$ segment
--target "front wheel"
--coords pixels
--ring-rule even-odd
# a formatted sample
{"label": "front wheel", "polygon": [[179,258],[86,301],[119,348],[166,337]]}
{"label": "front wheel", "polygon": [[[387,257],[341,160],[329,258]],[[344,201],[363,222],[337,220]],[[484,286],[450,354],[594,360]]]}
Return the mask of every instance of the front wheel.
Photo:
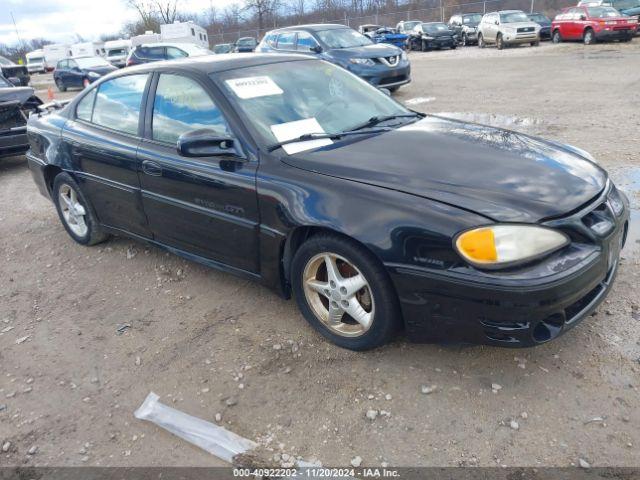
{"label": "front wheel", "polygon": [[479,34],[478,37],[478,47],[481,48],[485,48],[485,44],[484,39],[482,34]]}
{"label": "front wheel", "polygon": [[585,45],[591,45],[596,42],[595,41],[595,35],[592,29],[588,28],[584,33],[583,37],[583,41]]}
{"label": "front wheel", "polygon": [[533,41],[535,42],[531,42],[530,44],[532,47],[536,47],[540,45],[540,42],[538,41]]}
{"label": "front wheel", "polygon": [[57,89],[61,92],[66,92],[67,88],[66,87],[62,81],[58,79],[56,79],[55,82]]}
{"label": "front wheel", "polygon": [[555,44],[557,44],[561,42],[562,40],[559,30],[558,32],[557,30],[553,32],[552,37],[552,42]]}
{"label": "front wheel", "polygon": [[67,233],[78,243],[84,245],[93,245],[101,242],[107,239],[108,235],[101,231],[95,214],[90,204],[73,178],[68,173],[60,173],[55,178],[53,186],[52,196],[60,219]]}
{"label": "front wheel", "polygon": [[421,51],[424,52],[428,51],[429,48],[427,42],[424,40],[422,40],[421,43]]}
{"label": "front wheel", "polygon": [[502,50],[504,47],[504,43],[503,38],[501,34],[498,34],[497,38],[496,39],[496,45],[498,50]]}
{"label": "front wheel", "polygon": [[467,46],[468,44],[467,35],[465,34],[462,35],[461,45],[463,46]]}
{"label": "front wheel", "polygon": [[311,238],[298,249],[292,262],[291,275],[293,290],[298,305],[306,320],[325,337],[340,347],[358,351],[374,348],[390,341],[399,327],[401,316],[397,297],[386,270],[373,254],[352,240],[332,234],[321,234]]}

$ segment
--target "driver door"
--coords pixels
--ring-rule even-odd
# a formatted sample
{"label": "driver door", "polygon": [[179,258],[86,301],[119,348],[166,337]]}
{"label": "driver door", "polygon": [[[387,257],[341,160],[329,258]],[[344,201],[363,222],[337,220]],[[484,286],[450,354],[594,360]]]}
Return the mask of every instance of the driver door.
{"label": "driver door", "polygon": [[145,136],[138,149],[139,171],[143,207],[155,240],[163,244],[245,272],[258,273],[258,213],[255,180],[258,162],[239,158],[233,155],[189,158],[180,155],[176,147],[178,138],[182,133],[202,129],[213,130],[224,136],[234,136],[224,115],[217,106],[209,86],[193,77],[175,73],[155,74],[145,116]]}

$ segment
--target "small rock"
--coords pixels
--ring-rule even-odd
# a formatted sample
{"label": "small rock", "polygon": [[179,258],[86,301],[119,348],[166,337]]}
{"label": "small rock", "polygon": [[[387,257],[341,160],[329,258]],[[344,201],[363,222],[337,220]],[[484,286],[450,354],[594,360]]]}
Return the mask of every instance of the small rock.
{"label": "small rock", "polygon": [[207,393],[211,390],[207,387],[203,388],[201,390],[202,393]]}
{"label": "small rock", "polygon": [[492,383],[491,387],[494,393],[495,393],[503,388],[502,387],[501,385],[496,383]]}
{"label": "small rock", "polygon": [[528,417],[528,413],[526,412],[522,412],[520,415],[522,419],[527,419]]}
{"label": "small rock", "polygon": [[222,417],[221,413],[216,413],[215,416],[215,421],[219,423],[222,421]]}
{"label": "small rock", "polygon": [[9,441],[5,441],[7,442],[3,443],[2,448],[1,447],[2,452],[8,452],[11,446],[11,443]]}
{"label": "small rock", "polygon": [[370,394],[366,397],[370,400],[371,400],[375,398],[376,397],[372,394]]}
{"label": "small rock", "polygon": [[511,419],[510,424],[511,429],[515,430],[519,430],[519,425],[517,421]]}
{"label": "small rock", "polygon": [[359,456],[355,456],[350,462],[351,465],[356,468],[360,467],[360,466],[362,463],[362,458]]}
{"label": "small rock", "polygon": [[38,447],[34,445],[35,446],[30,447],[28,451],[27,452],[28,455],[35,455],[37,453],[38,449]]}
{"label": "small rock", "polygon": [[591,466],[587,461],[581,458],[579,458],[579,464],[580,468],[587,469],[589,469]]}
{"label": "small rock", "polygon": [[378,411],[373,409],[369,409],[366,413],[366,418],[373,421],[374,420],[377,418],[379,412]]}
{"label": "small rock", "polygon": [[83,456],[81,459],[82,462],[88,462],[89,458],[88,456]]}
{"label": "small rock", "polygon": [[15,344],[19,344],[18,345],[23,343],[30,338],[30,335],[29,335],[16,339]]}
{"label": "small rock", "polygon": [[137,251],[136,250],[130,247],[128,247],[126,253],[126,258],[129,260],[135,257],[137,253]]}
{"label": "small rock", "polygon": [[31,378],[29,378],[24,382],[27,384],[32,384],[34,380],[34,379],[30,377]]}
{"label": "small rock", "polygon": [[136,356],[135,360],[135,364],[136,366],[140,366],[141,364],[141,358],[140,356]]}
{"label": "small rock", "polygon": [[385,399],[389,401],[392,400],[392,395],[390,394],[386,394],[385,397]]}
{"label": "small rock", "polygon": [[225,400],[225,404],[230,407],[236,405],[237,403],[237,399],[234,397],[230,397]]}
{"label": "small rock", "polygon": [[278,351],[282,349],[282,345],[280,344],[274,344],[273,347],[274,350]]}
{"label": "small rock", "polygon": [[435,385],[427,386],[423,385],[421,388],[421,393],[424,394],[429,394],[433,393],[437,390],[437,386]]}
{"label": "small rock", "polygon": [[7,409],[7,405],[5,404],[0,404],[0,412],[1,412]]}
{"label": "small rock", "polygon": [[92,377],[94,378],[91,378],[90,382],[94,384],[98,383],[99,381],[100,380],[96,377]]}
{"label": "small rock", "polygon": [[87,449],[84,447],[83,447],[77,452],[81,455],[86,455],[87,453]]}
{"label": "small rock", "polygon": [[381,462],[381,466],[382,468],[386,468],[390,465],[389,464],[388,462],[383,462],[385,461]]}

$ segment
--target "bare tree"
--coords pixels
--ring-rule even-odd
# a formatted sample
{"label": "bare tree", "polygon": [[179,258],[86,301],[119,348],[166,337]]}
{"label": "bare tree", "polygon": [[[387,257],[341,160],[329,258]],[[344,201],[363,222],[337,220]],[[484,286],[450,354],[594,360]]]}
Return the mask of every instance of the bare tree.
{"label": "bare tree", "polygon": [[181,0],[156,0],[155,5],[156,3],[157,10],[160,16],[161,22],[167,24],[172,23],[176,20],[178,5]]}
{"label": "bare tree", "polygon": [[136,10],[140,17],[140,22],[138,22],[125,26],[125,29],[130,30],[142,30],[142,32],[156,28],[158,24],[155,2],[151,0],[125,0],[126,5],[130,8]]}
{"label": "bare tree", "polygon": [[279,4],[277,0],[245,0],[244,10],[253,12],[254,15],[257,21],[258,30],[262,30],[266,19],[270,15],[274,13]]}

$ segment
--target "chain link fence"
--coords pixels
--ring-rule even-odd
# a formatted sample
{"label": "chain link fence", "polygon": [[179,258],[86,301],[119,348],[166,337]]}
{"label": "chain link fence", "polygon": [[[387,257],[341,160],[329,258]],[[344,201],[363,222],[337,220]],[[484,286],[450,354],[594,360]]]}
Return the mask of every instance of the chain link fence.
{"label": "chain link fence", "polygon": [[[364,16],[350,16],[346,15],[341,18],[322,18],[312,23],[332,23],[343,24],[355,29],[360,25],[371,24],[394,27],[401,21],[411,20],[432,21],[447,21],[453,14],[464,13],[484,13],[492,11],[510,9],[532,12],[536,11],[536,0],[481,0],[459,4],[417,9],[410,9],[388,13],[377,13]],[[209,37],[213,45],[223,43],[232,43],[242,37],[255,37],[259,41],[270,30],[299,24],[287,19],[281,23],[276,21],[273,25],[262,29],[248,29],[232,31],[210,32]],[[555,10],[576,4],[575,0],[560,0],[558,8],[546,13],[554,14]]]}

